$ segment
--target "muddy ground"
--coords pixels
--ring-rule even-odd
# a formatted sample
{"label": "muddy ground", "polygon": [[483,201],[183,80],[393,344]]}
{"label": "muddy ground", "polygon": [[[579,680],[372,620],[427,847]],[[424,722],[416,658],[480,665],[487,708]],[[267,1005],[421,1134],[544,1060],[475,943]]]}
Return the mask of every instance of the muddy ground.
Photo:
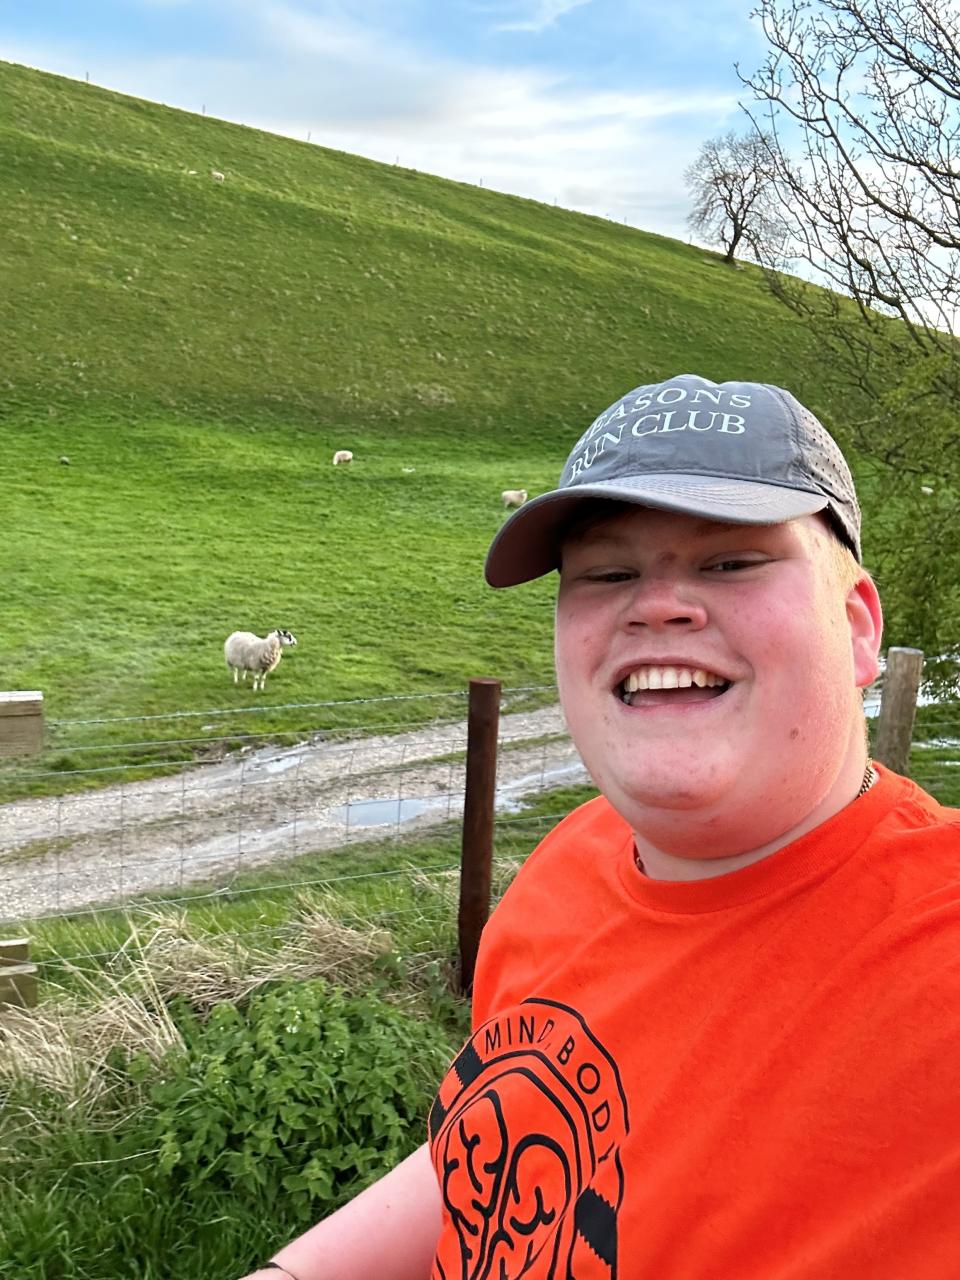
{"label": "muddy ground", "polygon": [[[199,881],[224,881],[244,869],[362,840],[425,829],[462,816],[467,725],[460,723],[397,734],[338,741],[309,741],[295,747],[246,750],[217,763],[190,767],[174,776],[114,786],[77,795],[17,801],[0,808],[0,921],[11,921],[124,899],[142,891],[175,889]],[[501,717],[496,806],[502,812],[517,807],[520,797],[551,787],[588,780],[556,707]]]}

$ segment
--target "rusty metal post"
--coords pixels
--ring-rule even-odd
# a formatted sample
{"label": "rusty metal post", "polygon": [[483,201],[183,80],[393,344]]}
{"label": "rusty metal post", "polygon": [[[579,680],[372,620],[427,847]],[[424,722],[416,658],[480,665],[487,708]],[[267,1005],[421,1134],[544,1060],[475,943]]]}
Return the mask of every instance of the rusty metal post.
{"label": "rusty metal post", "polygon": [[463,994],[471,990],[481,932],[489,915],[491,891],[494,813],[501,683],[497,680],[486,678],[471,678],[469,684],[468,730],[458,923],[460,964],[459,985]]}
{"label": "rusty metal post", "polygon": [[873,755],[880,763],[901,774],[907,774],[918,692],[923,669],[924,653],[918,649],[902,647],[892,647],[888,650],[883,679],[880,711]]}

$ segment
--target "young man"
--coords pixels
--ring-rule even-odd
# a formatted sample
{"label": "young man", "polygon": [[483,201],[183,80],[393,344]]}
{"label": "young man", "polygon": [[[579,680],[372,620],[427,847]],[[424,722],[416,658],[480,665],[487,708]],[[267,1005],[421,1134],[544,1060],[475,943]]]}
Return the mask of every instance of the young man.
{"label": "young man", "polygon": [[634,390],[598,417],[574,448],[557,489],[522,506],[498,533],[487,558],[487,581],[505,587],[559,569],[555,656],[561,700],[572,735],[602,795],[563,820],[528,859],[484,931],[474,991],[474,1032],[443,1081],[429,1119],[429,1144],[346,1207],[279,1252],[261,1280],[286,1271],[297,1280],[450,1280],[454,1277],[545,1280],[941,1280],[960,1275],[960,1091],[957,1084],[960,983],[960,816],[868,760],[859,690],[875,678],[882,620],[876,589],[860,563],[860,512],[847,466],[827,431],[786,391],[758,383],[723,383],[686,375]]}

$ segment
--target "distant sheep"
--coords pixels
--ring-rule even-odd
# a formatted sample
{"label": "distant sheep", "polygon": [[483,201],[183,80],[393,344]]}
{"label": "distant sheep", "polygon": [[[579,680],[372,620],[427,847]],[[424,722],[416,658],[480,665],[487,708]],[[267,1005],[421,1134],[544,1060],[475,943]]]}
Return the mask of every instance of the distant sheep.
{"label": "distant sheep", "polygon": [[348,463],[352,462],[354,456],[351,450],[342,449],[336,451],[333,456],[332,462],[334,466],[340,465],[342,463]]}
{"label": "distant sheep", "polygon": [[64,454],[59,457],[59,462],[61,465],[70,466],[70,458]]}
{"label": "distant sheep", "polygon": [[226,664],[233,673],[234,684],[240,676],[245,682],[248,671],[253,672],[253,689],[263,688],[267,674],[276,668],[282,657],[282,646],[296,646],[297,640],[287,629],[274,629],[263,639],[250,632],[240,631],[232,633],[224,643],[224,653]]}
{"label": "distant sheep", "polygon": [[223,172],[216,170],[211,170],[211,178],[217,181],[221,182],[225,180],[225,175]]}
{"label": "distant sheep", "polygon": [[524,504],[527,500],[527,491],[524,489],[510,489],[502,492],[501,497],[505,508],[518,508]]}

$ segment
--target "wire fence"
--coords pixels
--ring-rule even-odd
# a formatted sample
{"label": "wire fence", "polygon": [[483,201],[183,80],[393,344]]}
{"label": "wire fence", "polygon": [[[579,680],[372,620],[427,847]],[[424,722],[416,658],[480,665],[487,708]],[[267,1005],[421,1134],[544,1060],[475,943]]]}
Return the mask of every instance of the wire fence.
{"label": "wire fence", "polygon": [[944,703],[920,703],[913,731],[908,771],[910,777],[942,803],[951,807],[960,807],[960,703],[953,701]]}
{"label": "wire fence", "polygon": [[[449,956],[456,921],[467,752],[466,689],[430,694],[48,721],[44,752],[0,765],[0,938],[44,934],[44,927],[66,918],[78,927],[57,947],[57,959],[75,964],[106,961],[130,935],[130,921],[232,901],[242,919],[243,945],[282,940],[290,931],[290,900],[321,894],[336,902],[344,920],[355,919],[404,933],[408,964],[439,965]],[[566,795],[551,804],[544,793],[590,781],[564,726],[552,685],[504,689],[497,747],[494,832],[494,899],[522,858],[573,802]],[[960,703],[919,701],[908,771],[943,803],[960,805]],[[880,690],[871,690],[864,701],[871,730],[876,726]],[[285,897],[287,915],[273,906]]]}
{"label": "wire fence", "polygon": [[[443,831],[455,837],[463,815],[466,762],[466,692],[264,707],[274,724],[280,712],[293,713],[296,721],[263,734],[251,721],[260,709],[184,711],[153,715],[50,722],[45,752],[0,770],[0,929],[7,934],[49,916],[90,914],[162,898],[169,908],[196,901],[366,880],[388,883],[410,875],[409,848]],[[525,810],[531,798],[549,789],[588,780],[565,728],[550,685],[504,691],[504,706],[547,703],[531,710],[507,711],[500,720],[496,786],[496,844],[509,850],[544,819]],[[357,845],[379,849],[376,869],[345,870],[331,855]],[[435,874],[455,874],[455,839],[448,839]],[[145,736],[145,725],[174,724],[174,734]],[[185,766],[180,756],[186,749],[195,761]]]}

